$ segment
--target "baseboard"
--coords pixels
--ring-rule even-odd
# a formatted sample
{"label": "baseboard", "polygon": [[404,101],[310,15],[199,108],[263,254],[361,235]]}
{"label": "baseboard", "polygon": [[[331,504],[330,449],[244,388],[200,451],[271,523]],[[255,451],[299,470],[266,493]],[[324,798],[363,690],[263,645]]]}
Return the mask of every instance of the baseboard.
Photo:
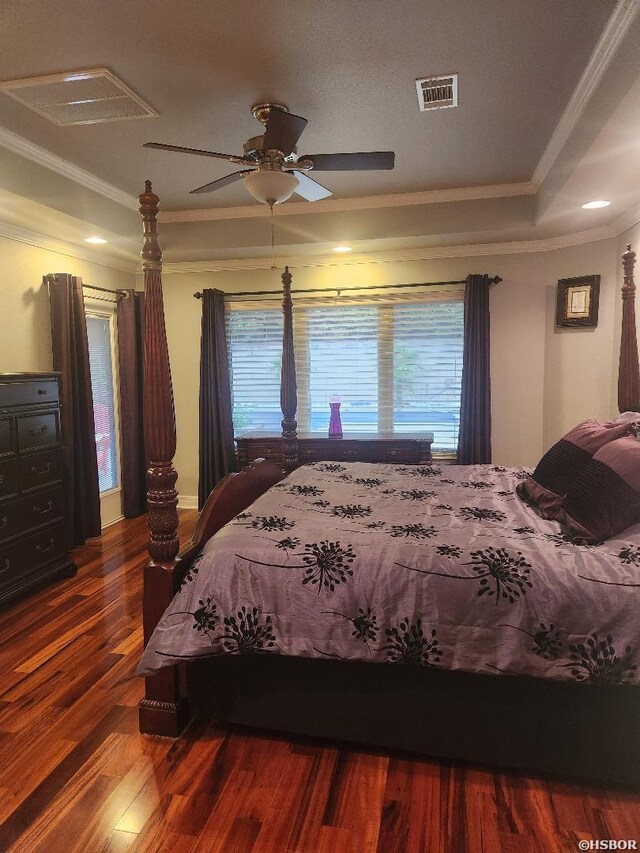
{"label": "baseboard", "polygon": [[198,509],[198,496],[190,495],[180,495],[178,501],[178,509]]}
{"label": "baseboard", "polygon": [[124,519],[124,515],[120,515],[120,516],[102,525],[101,526],[101,531],[105,530],[111,526],[120,522]]}

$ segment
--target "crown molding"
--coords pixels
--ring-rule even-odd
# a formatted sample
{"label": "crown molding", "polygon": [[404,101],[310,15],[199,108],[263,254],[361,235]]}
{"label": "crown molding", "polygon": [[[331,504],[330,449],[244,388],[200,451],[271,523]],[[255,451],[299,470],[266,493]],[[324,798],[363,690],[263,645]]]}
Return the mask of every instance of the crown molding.
{"label": "crown molding", "polygon": [[53,171],[119,204],[131,209],[137,210],[139,205],[136,198],[61,157],[5,128],[0,126],[0,146]]}
{"label": "crown molding", "polygon": [[618,236],[636,225],[640,222],[640,203],[619,216],[611,225],[611,227],[614,233],[613,236]]}
{"label": "crown molding", "polygon": [[[274,211],[275,216],[301,215],[328,212],[335,212],[396,207],[523,196],[535,194],[536,189],[532,182],[517,182],[515,183],[470,187],[345,198],[332,198],[311,202],[295,202],[275,206]],[[173,223],[266,217],[271,214],[267,205],[256,204],[233,207],[192,210],[171,210],[162,212],[162,223]]]}
{"label": "crown molding", "polygon": [[608,22],[546,147],[532,177],[534,192],[538,189],[550,171],[584,111],[588,102],[601,80],[608,66],[630,26],[640,7],[640,0],[619,0]]}
{"label": "crown molding", "polygon": [[0,221],[0,236],[18,242],[58,254],[91,263],[100,266],[132,274],[140,273],[140,268],[138,264],[113,257],[102,252],[98,254],[70,243],[52,238],[43,234]]}
{"label": "crown molding", "polygon": [[[537,240],[502,242],[479,244],[466,244],[362,254],[339,259],[334,256],[295,256],[276,258],[278,267],[288,266],[293,269],[328,267],[344,267],[366,265],[468,257],[546,252],[611,238],[615,235],[608,226],[564,236]],[[256,259],[167,263],[162,266],[165,275],[262,270],[272,269],[271,258],[256,258]]]}
{"label": "crown molding", "polygon": [[[478,244],[465,244],[358,254],[337,258],[334,254],[313,256],[294,255],[277,259],[278,267],[287,265],[293,269],[327,267],[341,267],[466,257],[547,252],[617,237],[640,222],[640,204],[615,219],[610,225],[549,238]],[[134,275],[141,274],[140,264],[109,256],[102,250],[98,253],[18,226],[0,221],[0,236],[65,256]],[[165,275],[262,270],[271,270],[271,258],[258,258],[198,261],[192,262],[167,262],[162,266]]]}

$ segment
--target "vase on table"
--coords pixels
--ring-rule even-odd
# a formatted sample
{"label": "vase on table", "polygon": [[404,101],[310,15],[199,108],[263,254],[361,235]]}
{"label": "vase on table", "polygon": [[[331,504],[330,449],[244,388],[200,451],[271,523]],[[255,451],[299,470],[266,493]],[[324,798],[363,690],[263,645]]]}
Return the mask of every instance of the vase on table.
{"label": "vase on table", "polygon": [[341,438],[343,434],[340,413],[341,402],[339,397],[333,396],[330,399],[330,417],[328,434],[330,438]]}

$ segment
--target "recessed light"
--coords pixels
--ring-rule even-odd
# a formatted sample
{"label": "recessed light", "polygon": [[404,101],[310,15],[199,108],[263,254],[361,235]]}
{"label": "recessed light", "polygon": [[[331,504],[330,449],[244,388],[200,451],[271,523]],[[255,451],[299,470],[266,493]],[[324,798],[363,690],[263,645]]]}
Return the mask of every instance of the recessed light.
{"label": "recessed light", "polygon": [[91,236],[93,237],[89,237],[85,238],[85,242],[92,244],[106,244],[107,242],[106,240],[100,237],[96,236]]}
{"label": "recessed light", "polygon": [[334,252],[343,253],[347,253],[352,251],[352,248],[348,246],[338,246],[333,249]]}
{"label": "recessed light", "polygon": [[606,200],[596,200],[583,204],[582,207],[584,209],[597,209],[606,207],[610,206],[611,202]]}

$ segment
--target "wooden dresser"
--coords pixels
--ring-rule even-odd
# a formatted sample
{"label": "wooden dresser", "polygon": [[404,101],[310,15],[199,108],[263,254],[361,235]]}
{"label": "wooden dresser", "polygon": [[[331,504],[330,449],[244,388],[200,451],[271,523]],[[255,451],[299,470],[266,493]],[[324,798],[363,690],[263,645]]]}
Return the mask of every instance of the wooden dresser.
{"label": "wooden dresser", "polygon": [[[413,434],[409,433],[396,434],[386,433],[348,433],[342,438],[330,438],[314,433],[299,433],[298,437],[299,459],[301,463],[312,461],[350,461],[381,462],[405,464],[428,464],[432,461],[431,448],[434,433]],[[282,461],[282,438],[273,434],[256,432],[236,438],[239,468],[258,458],[266,458],[278,462]]]}
{"label": "wooden dresser", "polygon": [[77,571],[70,557],[70,538],[63,487],[64,474],[61,456],[58,375],[50,374],[0,374],[0,605],[31,587],[55,576],[71,576]]}

